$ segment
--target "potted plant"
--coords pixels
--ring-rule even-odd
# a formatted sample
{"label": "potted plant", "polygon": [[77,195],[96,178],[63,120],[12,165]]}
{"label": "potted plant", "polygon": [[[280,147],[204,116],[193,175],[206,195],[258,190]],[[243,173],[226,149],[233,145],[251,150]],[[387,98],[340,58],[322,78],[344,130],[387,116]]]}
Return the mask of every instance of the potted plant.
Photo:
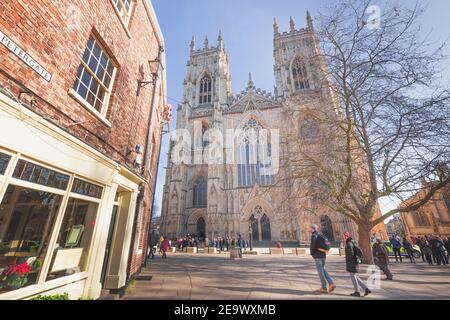
{"label": "potted plant", "polygon": [[7,267],[3,272],[0,277],[0,289],[14,290],[23,287],[28,281],[28,275],[30,272],[30,265],[26,262],[19,264],[13,264]]}

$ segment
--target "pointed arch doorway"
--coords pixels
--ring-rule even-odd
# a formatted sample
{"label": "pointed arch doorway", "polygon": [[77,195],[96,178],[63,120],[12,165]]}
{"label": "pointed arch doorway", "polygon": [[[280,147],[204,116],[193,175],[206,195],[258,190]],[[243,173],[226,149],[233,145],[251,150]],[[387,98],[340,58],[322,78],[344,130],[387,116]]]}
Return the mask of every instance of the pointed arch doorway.
{"label": "pointed arch doorway", "polygon": [[199,238],[205,238],[206,232],[206,225],[205,221],[203,217],[200,217],[197,221],[197,234]]}
{"label": "pointed arch doorway", "polygon": [[261,218],[260,222],[261,226],[261,236],[263,241],[270,241],[271,239],[271,233],[270,220],[265,213]]}

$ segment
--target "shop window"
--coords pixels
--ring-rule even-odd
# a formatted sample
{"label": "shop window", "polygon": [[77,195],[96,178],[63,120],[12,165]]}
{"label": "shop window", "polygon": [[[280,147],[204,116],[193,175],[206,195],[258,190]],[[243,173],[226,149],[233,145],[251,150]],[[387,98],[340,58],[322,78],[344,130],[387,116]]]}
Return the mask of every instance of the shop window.
{"label": "shop window", "polygon": [[76,80],[72,89],[76,92],[77,96],[87,103],[90,110],[92,107],[94,112],[106,118],[108,100],[111,93],[114,73],[116,68],[110,58],[97,40],[92,35],[89,39],[78,70]]}
{"label": "shop window", "polygon": [[8,155],[0,152],[0,175],[3,175],[5,172],[9,162],[11,158],[12,157]]}
{"label": "shop window", "polygon": [[96,198],[101,199],[103,188],[100,186],[75,178],[71,191],[78,194]]}
{"label": "shop window", "polygon": [[61,204],[62,196],[47,192],[29,189],[12,185],[9,185],[0,205],[0,292],[6,292],[37,283],[45,255],[49,244],[51,232],[54,226],[55,220]]}
{"label": "shop window", "polygon": [[86,271],[87,261],[97,217],[98,203],[78,199],[70,197],[64,215],[63,221],[59,232],[55,249],[53,254],[52,261],[47,279],[48,280],[80,272]]}
{"label": "shop window", "polygon": [[62,190],[66,190],[69,182],[70,177],[69,176],[50,169],[48,169],[30,162],[23,160],[19,160],[12,177],[22,180],[58,189]]}

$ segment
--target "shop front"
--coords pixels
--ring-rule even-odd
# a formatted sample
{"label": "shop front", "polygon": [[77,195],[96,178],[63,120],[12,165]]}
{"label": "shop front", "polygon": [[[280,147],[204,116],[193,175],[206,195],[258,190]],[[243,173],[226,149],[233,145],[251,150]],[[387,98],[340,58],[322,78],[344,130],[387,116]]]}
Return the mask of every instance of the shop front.
{"label": "shop front", "polygon": [[139,187],[144,181],[117,163],[43,119],[4,95],[0,92],[0,299],[27,299],[39,294],[69,293],[70,299],[87,298],[99,298],[102,288],[115,289],[125,285],[127,264],[134,216]]}

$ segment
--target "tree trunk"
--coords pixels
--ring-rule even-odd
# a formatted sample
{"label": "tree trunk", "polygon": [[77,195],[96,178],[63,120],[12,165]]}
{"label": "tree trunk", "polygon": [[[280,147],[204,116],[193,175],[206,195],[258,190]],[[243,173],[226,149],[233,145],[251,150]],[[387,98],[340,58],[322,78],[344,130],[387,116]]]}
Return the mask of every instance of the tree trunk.
{"label": "tree trunk", "polygon": [[372,246],[371,243],[370,239],[371,235],[371,229],[372,229],[370,221],[363,221],[358,223],[358,234],[359,236],[358,243],[363,253],[363,257],[362,262],[365,264],[373,264]]}

